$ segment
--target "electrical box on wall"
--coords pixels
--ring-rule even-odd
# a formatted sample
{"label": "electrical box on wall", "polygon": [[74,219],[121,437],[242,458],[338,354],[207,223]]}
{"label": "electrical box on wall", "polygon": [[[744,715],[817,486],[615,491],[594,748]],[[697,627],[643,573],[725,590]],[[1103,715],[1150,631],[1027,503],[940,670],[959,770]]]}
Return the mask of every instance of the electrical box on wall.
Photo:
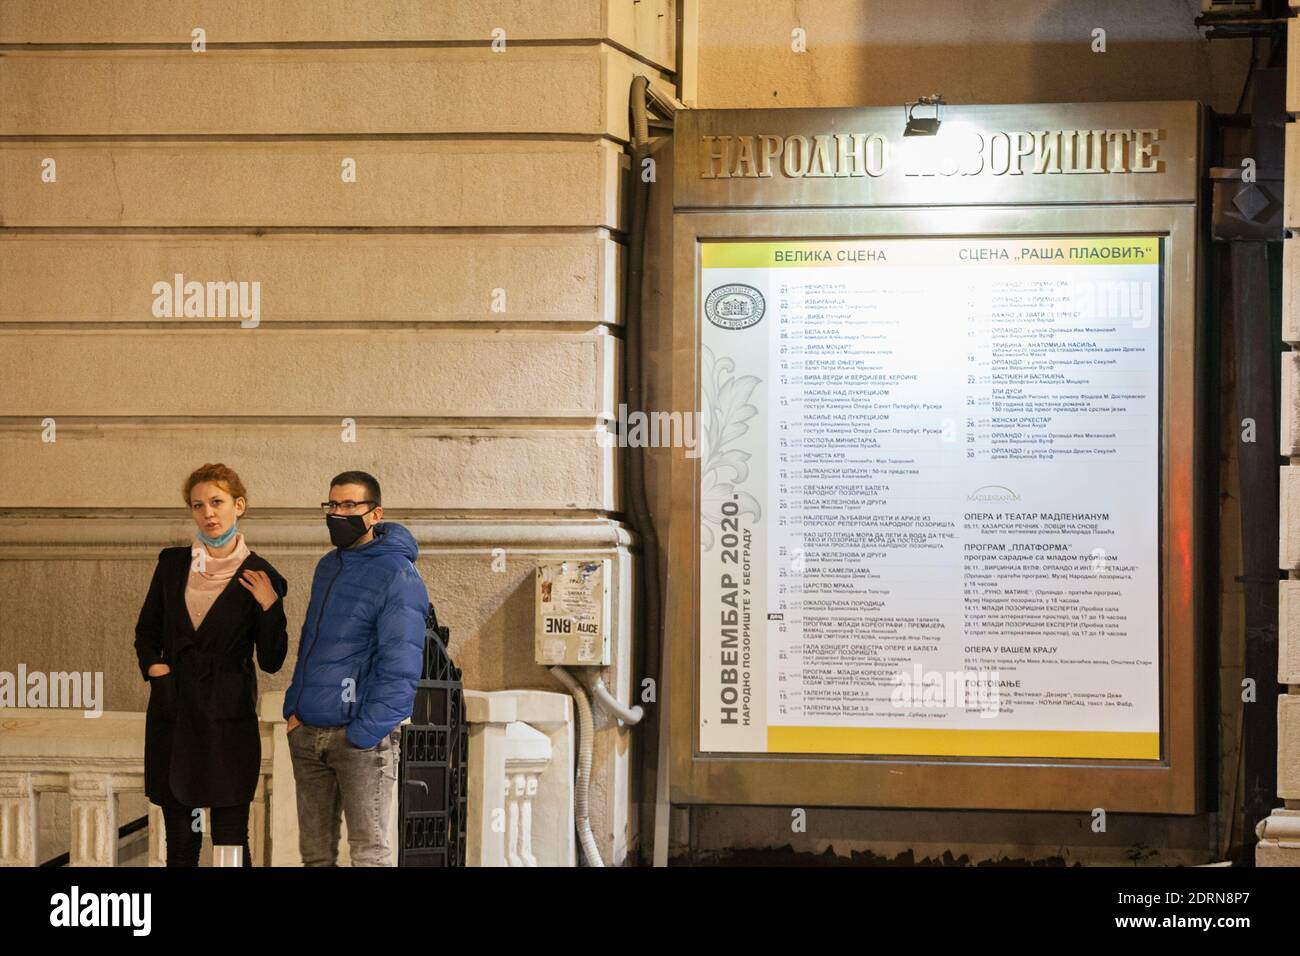
{"label": "electrical box on wall", "polygon": [[611,614],[610,563],[608,559],[543,562],[536,570],[535,659],[538,664],[604,666],[610,664],[609,625]]}

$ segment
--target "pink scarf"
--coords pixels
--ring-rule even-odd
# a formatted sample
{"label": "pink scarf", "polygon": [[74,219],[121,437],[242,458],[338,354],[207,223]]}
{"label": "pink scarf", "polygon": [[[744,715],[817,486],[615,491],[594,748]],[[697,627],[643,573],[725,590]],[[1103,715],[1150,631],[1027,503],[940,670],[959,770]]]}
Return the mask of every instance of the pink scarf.
{"label": "pink scarf", "polygon": [[[250,553],[242,534],[237,532],[235,537],[236,545],[234,550],[226,557],[215,557],[206,552],[206,547],[196,539],[192,545],[190,570],[185,591],[185,599],[193,627],[197,630],[215,601],[224,590],[239,567]],[[201,553],[204,571],[196,571]]]}

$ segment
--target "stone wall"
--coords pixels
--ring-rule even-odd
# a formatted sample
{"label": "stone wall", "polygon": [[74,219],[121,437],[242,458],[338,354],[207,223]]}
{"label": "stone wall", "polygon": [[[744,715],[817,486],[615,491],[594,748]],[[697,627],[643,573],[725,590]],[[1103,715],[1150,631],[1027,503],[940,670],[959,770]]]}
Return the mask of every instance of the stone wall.
{"label": "stone wall", "polygon": [[[1297,374],[1296,352],[1281,352],[1281,455],[1288,459],[1279,475],[1279,563],[1287,578],[1279,583],[1278,679],[1283,691],[1278,698],[1278,754],[1277,794],[1280,806],[1261,824],[1256,856],[1257,865],[1300,866],[1300,512],[1300,378]],[[1300,240],[1290,237],[1284,241],[1282,324],[1283,346],[1291,350],[1300,347],[1300,303],[1296,299]],[[1293,122],[1286,134],[1285,225],[1292,229],[1300,227],[1300,208],[1296,202],[1300,153],[1300,133]],[[1300,110],[1300,33],[1294,19],[1289,23],[1286,109],[1292,114]],[[1300,0],[1291,0],[1293,15],[1300,6]]]}
{"label": "stone wall", "polygon": [[[386,518],[408,525],[421,543],[420,569],[471,689],[559,688],[533,657],[533,573],[538,561],[571,556],[612,557],[615,583],[614,663],[602,676],[626,701],[631,694],[634,541],[621,520],[617,453],[596,440],[619,402],[629,83],[638,72],[672,92],[676,30],[671,0],[491,0],[469,4],[295,0],[253,5],[232,0],[6,1],[0,8],[0,434],[0,669],[104,671],[108,710],[144,709],[147,690],[133,664],[133,628],[159,549],[191,539],[180,483],[200,463],[221,460],[241,473],[249,491],[246,539],[289,578],[290,662],[261,688],[287,687],[314,564],[329,544],[317,506],[339,470],[372,470],[384,486]],[[635,846],[631,734],[598,710],[592,825],[606,863],[622,861]],[[154,285],[183,281],[259,284],[257,316],[169,314]]]}

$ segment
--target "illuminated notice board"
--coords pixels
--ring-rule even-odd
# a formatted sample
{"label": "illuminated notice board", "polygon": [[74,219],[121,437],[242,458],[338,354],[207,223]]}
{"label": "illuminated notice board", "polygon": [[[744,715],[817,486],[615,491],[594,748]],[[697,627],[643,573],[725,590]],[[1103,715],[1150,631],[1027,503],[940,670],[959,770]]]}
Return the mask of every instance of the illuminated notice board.
{"label": "illuminated notice board", "polygon": [[1154,760],[1161,755],[1161,420],[1163,239],[1157,235],[706,242],[699,244],[699,405],[703,428],[698,469],[698,746],[701,753],[846,754]]}

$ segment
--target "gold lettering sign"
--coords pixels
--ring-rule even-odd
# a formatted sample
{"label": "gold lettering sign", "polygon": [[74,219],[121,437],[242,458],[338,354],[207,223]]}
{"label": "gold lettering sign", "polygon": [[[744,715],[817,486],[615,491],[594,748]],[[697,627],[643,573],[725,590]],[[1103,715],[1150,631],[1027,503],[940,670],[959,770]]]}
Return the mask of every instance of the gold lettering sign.
{"label": "gold lettering sign", "polygon": [[880,177],[896,162],[905,176],[994,176],[1157,173],[1164,171],[1157,149],[1162,138],[1160,129],[1135,129],[1026,130],[983,132],[958,129],[932,136],[910,137],[892,141],[880,133],[844,133],[801,135],[703,135],[700,139],[700,175],[702,179],[767,178],[778,174],[791,178],[843,177]]}

